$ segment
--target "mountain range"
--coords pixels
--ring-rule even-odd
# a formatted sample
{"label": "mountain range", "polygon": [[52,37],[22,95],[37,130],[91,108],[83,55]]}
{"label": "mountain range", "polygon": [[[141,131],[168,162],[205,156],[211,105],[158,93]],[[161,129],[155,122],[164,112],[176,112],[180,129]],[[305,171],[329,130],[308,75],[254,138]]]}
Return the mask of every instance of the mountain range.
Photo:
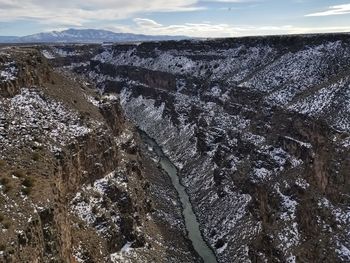
{"label": "mountain range", "polygon": [[128,42],[147,41],[176,40],[187,39],[190,37],[182,36],[152,35],[148,35],[127,33],[117,33],[110,31],[106,30],[88,29],[67,29],[69,30],[59,31],[44,32],[20,37],[12,36],[0,36],[0,43],[92,43],[115,42]]}

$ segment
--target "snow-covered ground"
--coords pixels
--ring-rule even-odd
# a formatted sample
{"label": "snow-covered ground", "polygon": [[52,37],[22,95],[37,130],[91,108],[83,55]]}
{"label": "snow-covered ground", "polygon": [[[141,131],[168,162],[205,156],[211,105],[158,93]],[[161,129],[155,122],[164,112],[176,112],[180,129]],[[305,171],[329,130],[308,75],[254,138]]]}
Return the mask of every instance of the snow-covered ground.
{"label": "snow-covered ground", "polygon": [[15,148],[19,149],[30,145],[43,146],[50,148],[53,152],[58,151],[64,146],[76,138],[83,136],[91,132],[102,124],[92,120],[87,122],[82,120],[80,115],[67,107],[62,103],[47,97],[38,89],[34,88],[30,89],[24,87],[19,94],[11,98],[0,98],[0,139],[1,157],[3,158],[6,151]]}

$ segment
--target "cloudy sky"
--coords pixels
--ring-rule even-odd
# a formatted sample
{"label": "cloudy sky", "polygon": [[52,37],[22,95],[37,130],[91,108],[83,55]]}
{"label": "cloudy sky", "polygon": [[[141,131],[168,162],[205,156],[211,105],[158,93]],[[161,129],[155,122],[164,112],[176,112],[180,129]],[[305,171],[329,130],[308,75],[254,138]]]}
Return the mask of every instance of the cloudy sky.
{"label": "cloudy sky", "polygon": [[71,28],[87,28],[106,29],[118,32],[126,32],[152,34],[185,35],[200,37],[219,37],[257,35],[301,33],[318,32],[350,32],[350,1],[342,0],[53,0],[0,0],[0,35],[27,35],[43,31],[60,30]]}

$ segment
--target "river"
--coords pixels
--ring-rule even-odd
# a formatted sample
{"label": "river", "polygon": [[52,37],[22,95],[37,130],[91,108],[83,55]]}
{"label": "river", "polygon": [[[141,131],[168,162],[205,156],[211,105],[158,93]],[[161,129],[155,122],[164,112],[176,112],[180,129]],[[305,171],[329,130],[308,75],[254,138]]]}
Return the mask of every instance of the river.
{"label": "river", "polygon": [[140,134],[143,141],[157,156],[159,159],[159,163],[163,170],[168,174],[171,179],[172,183],[178,194],[182,205],[184,219],[186,228],[188,233],[188,237],[191,241],[195,250],[203,260],[204,263],[217,263],[216,257],[205,241],[204,241],[200,231],[200,227],[195,214],[193,211],[191,202],[187,193],[184,186],[180,182],[177,169],[172,163],[165,155],[162,150],[155,141],[151,138],[144,132],[140,131]]}

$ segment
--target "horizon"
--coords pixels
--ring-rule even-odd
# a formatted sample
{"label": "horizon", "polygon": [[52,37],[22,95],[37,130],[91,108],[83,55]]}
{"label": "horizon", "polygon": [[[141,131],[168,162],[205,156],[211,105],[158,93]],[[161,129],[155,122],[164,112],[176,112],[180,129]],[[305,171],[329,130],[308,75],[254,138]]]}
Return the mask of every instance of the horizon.
{"label": "horizon", "polygon": [[[88,30],[105,31],[110,33],[123,34],[131,34],[148,36],[152,36],[156,37],[158,36],[163,37],[161,36],[167,37],[165,36],[174,37],[187,37],[183,40],[189,39],[208,40],[238,38],[252,38],[257,37],[255,38],[264,37],[291,37],[295,36],[296,37],[300,36],[333,35],[345,35],[350,34],[350,30],[341,32],[322,32],[300,33],[290,33],[272,34],[240,35],[236,36],[210,37],[194,37],[183,35],[149,35],[141,33],[123,32],[118,32],[106,29],[100,28],[69,28],[65,29],[38,32],[28,35],[15,36],[13,35],[0,35],[0,37],[11,37],[18,38],[32,36],[40,34],[51,33],[59,33],[64,32],[70,30],[75,30],[79,31]],[[149,40],[152,41],[159,41],[157,40]]]}
{"label": "horizon", "polygon": [[149,1],[141,0],[131,2],[123,0],[104,0],[100,1],[92,0],[83,1],[79,0],[73,1],[64,0],[54,4],[39,0],[0,0],[1,7],[0,14],[0,36],[25,36],[44,32],[59,31],[70,29],[89,29],[106,30],[118,33],[128,33],[150,35],[163,35],[176,36],[180,35],[199,38],[216,38],[256,36],[331,33],[345,33],[350,32],[350,1],[310,0],[289,0],[283,1],[269,0],[181,0],[172,3],[162,0],[153,0]]}

